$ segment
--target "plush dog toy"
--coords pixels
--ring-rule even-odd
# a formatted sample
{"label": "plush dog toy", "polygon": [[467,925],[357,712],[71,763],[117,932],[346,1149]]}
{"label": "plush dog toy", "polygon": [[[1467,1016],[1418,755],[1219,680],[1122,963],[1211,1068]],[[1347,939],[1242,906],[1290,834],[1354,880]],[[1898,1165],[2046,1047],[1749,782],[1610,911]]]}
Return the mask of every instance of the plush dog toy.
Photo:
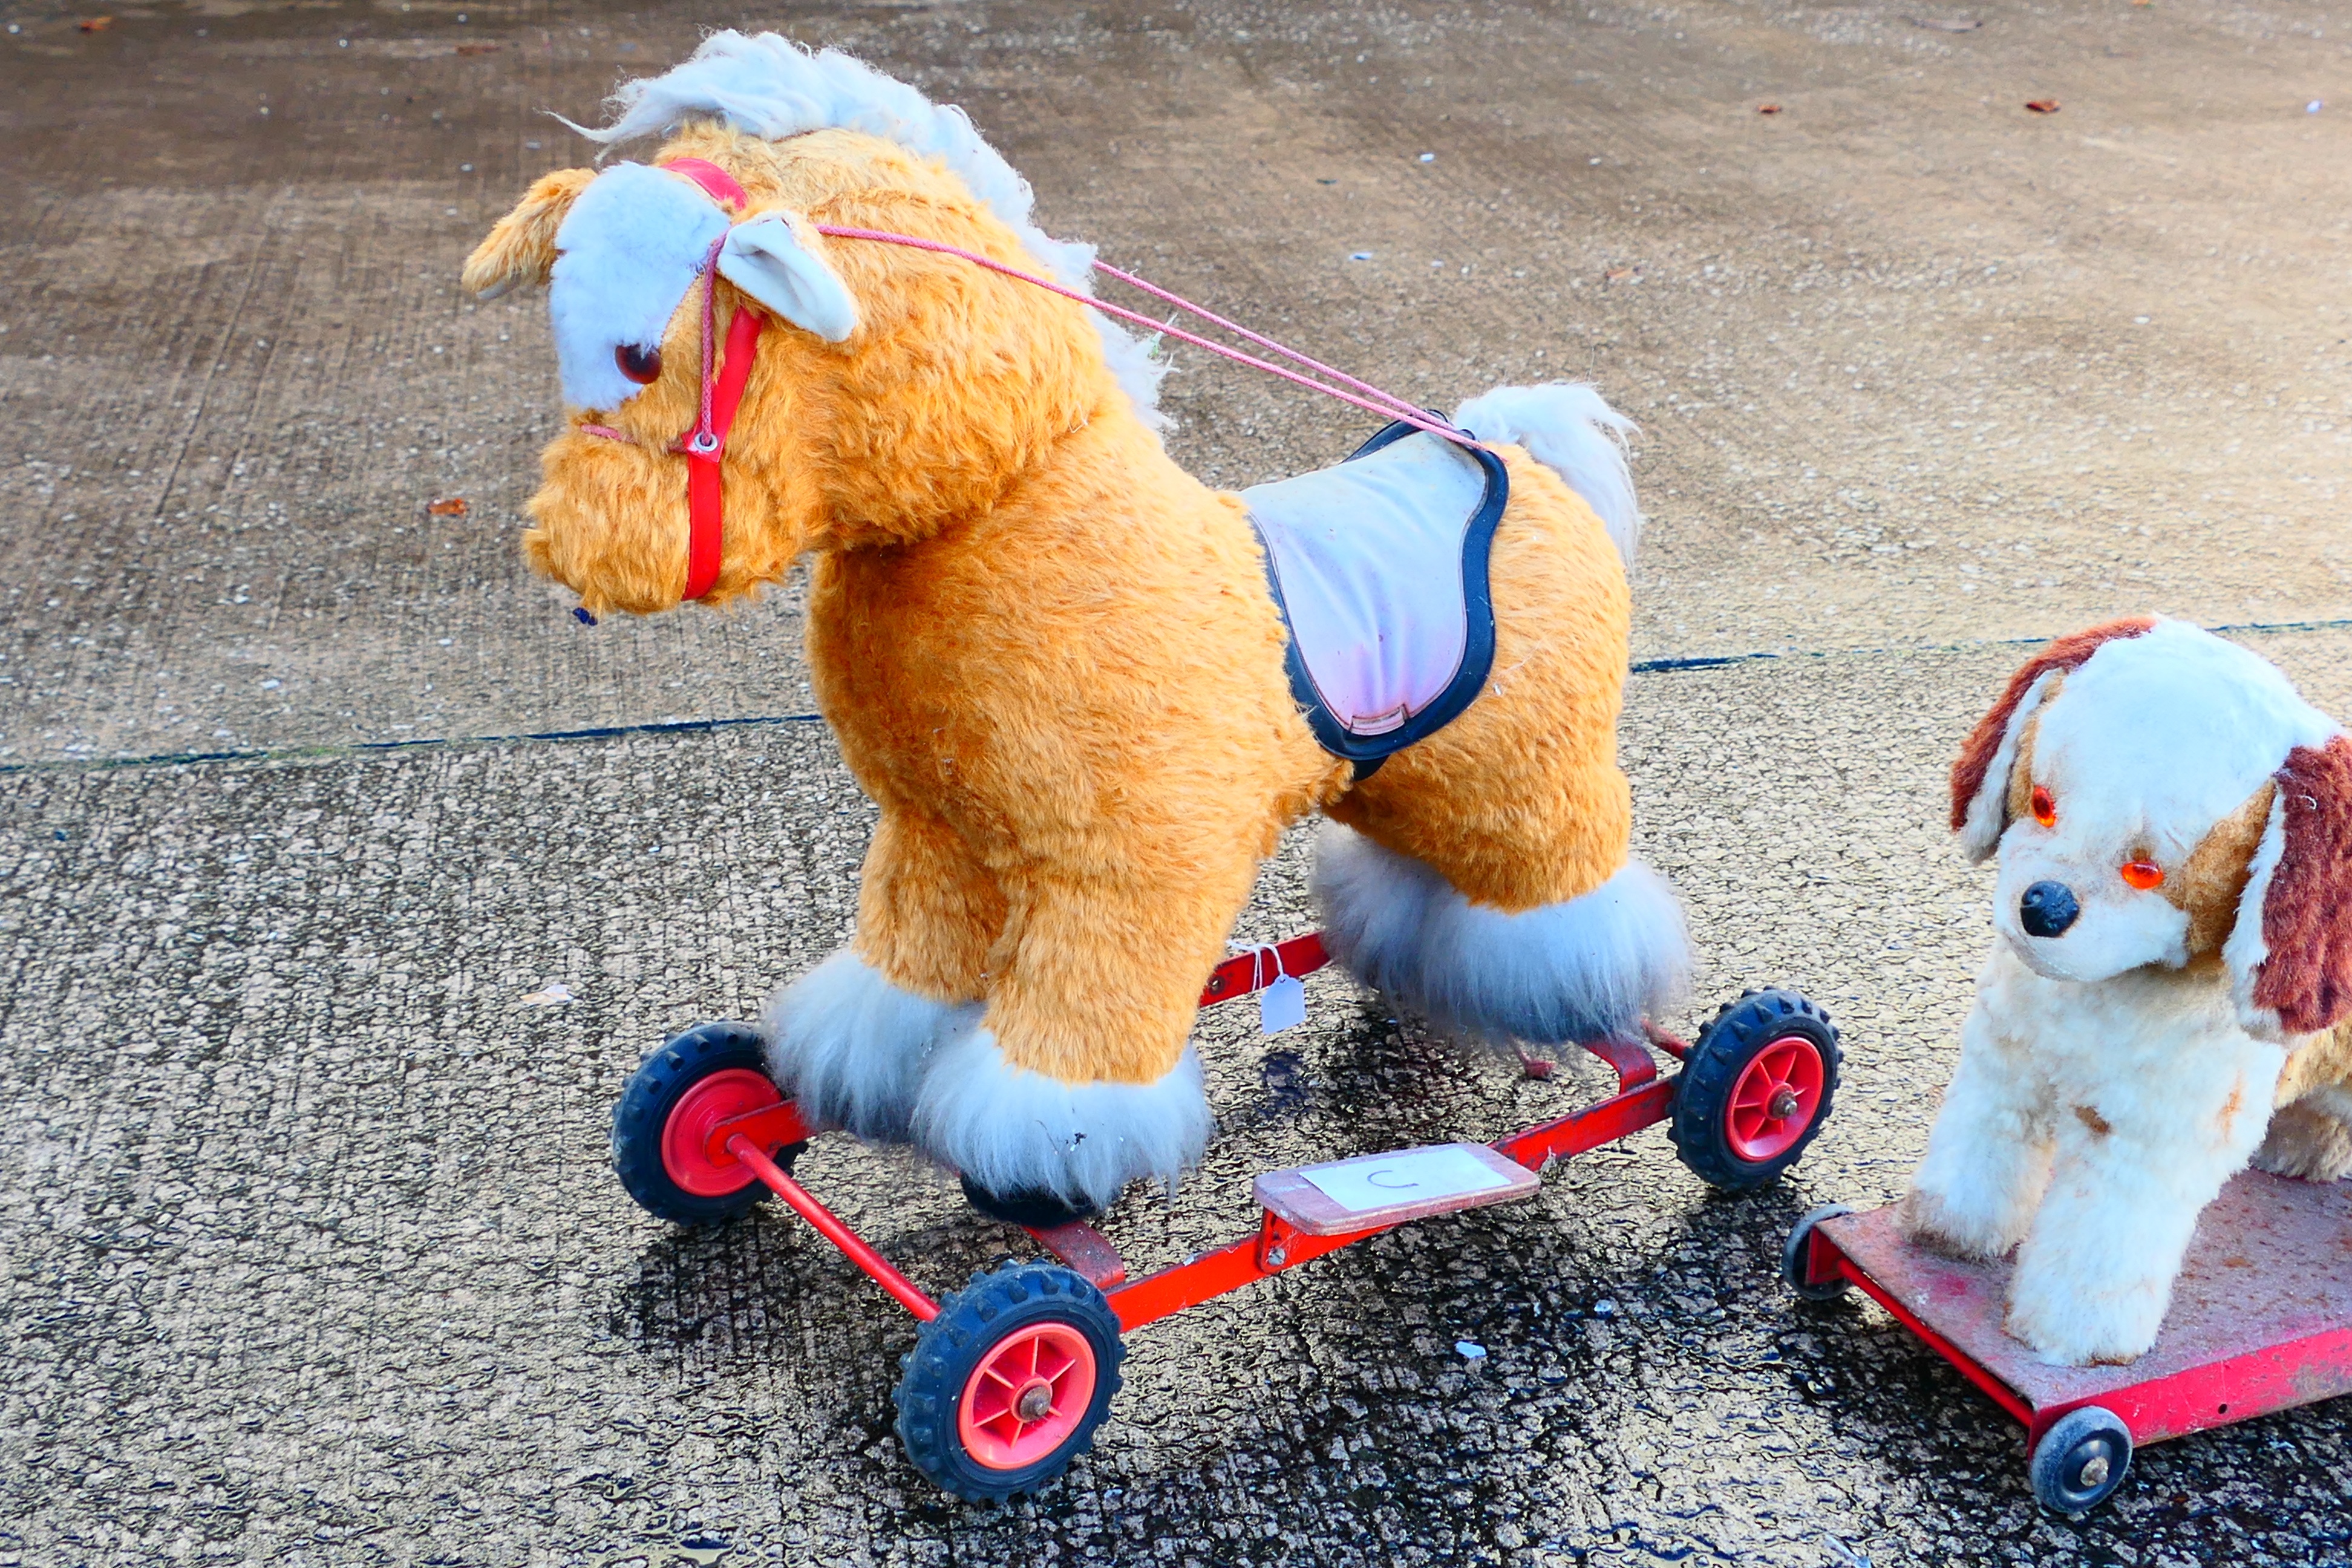
{"label": "plush dog toy", "polygon": [[816,1122],[914,1145],[959,1173],[983,1208],[1043,1223],[1102,1206],[1134,1177],[1171,1174],[1197,1156],[1213,1126],[1188,1037],[1202,987],[1283,827],[1318,806],[1348,826],[1326,829],[1316,874],[1333,952],[1356,974],[1465,1034],[1549,1042],[1629,1032],[1676,996],[1688,965],[1680,911],[1663,880],[1628,858],[1630,794],[1615,758],[1636,512],[1612,412],[1586,387],[1502,388],[1459,411],[1470,445],[1400,426],[1344,465],[1238,496],[1209,490],[1171,463],[1154,431],[1150,362],[1097,310],[971,260],[975,256],[1083,291],[1092,252],[1038,232],[1027,187],[962,118],[841,54],[723,32],[667,76],[625,86],[601,142],[673,132],[654,161],[542,177],[466,264],[472,289],[548,283],[569,423],[547,448],[525,553],[596,614],[732,600],[814,556],[807,643],[816,693],[850,767],[880,806],[850,946],[777,994],[765,1017],[772,1075]]}
{"label": "plush dog toy", "polygon": [[1989,1260],[2019,1247],[2006,1326],[2046,1361],[2060,1364],[2129,1362],[2153,1344],[2200,1212],[2249,1160],[2278,1173],[2331,1181],[2352,1170],[2352,1026],[2336,1026],[2352,1004],[2352,737],[2300,699],[2276,668],[2242,647],[2180,621],[2132,618],[2057,639],[2021,668],[1967,742],[1952,773],[1952,826],[1971,861],[1998,854],[1994,944],[1962,1034],[1962,1058],[1901,1212],[1907,1234],[1936,1248]]}

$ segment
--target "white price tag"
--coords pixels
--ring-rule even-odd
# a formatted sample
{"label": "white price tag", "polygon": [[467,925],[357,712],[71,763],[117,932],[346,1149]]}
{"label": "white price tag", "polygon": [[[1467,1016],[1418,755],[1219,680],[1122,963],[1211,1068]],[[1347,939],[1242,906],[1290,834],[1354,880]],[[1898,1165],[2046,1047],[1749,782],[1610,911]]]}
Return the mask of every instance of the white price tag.
{"label": "white price tag", "polygon": [[1305,1023],[1306,1008],[1303,982],[1297,976],[1283,975],[1277,978],[1261,993],[1261,1026],[1263,1034],[1273,1035]]}

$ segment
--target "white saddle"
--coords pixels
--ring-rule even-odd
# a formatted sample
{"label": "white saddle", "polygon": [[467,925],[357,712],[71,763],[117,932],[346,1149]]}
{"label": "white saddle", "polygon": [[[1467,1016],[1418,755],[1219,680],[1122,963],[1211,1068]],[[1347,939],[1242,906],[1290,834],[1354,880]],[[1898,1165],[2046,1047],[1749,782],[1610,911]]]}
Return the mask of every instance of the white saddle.
{"label": "white saddle", "polygon": [[1358,763],[1357,777],[1366,776],[1386,756],[1429,735],[1459,715],[1480,690],[1493,662],[1494,624],[1486,566],[1493,534],[1508,498],[1508,476],[1498,458],[1400,423],[1391,426],[1341,464],[1241,492],[1267,555],[1275,596],[1290,632],[1290,681],[1320,745]]}

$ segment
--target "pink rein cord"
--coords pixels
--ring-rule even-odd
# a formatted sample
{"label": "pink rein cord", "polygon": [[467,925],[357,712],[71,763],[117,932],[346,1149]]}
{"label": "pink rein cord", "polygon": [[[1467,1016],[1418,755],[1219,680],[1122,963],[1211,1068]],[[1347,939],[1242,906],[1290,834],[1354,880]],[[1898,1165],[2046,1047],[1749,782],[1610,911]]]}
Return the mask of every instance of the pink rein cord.
{"label": "pink rein cord", "polygon": [[716,349],[716,290],[719,275],[718,263],[727,237],[723,235],[709,246],[701,269],[705,281],[701,327],[699,412],[696,427],[681,444],[701,453],[717,449],[713,423],[714,359]]}
{"label": "pink rein cord", "polygon": [[1474,444],[1475,437],[1398,397],[1241,326],[1130,274],[1097,260],[1094,268],[1295,362],[1332,377],[1368,395],[1360,395],[1118,306],[1112,305],[975,252],[937,241],[889,232],[819,224],[816,231],[831,237],[876,241],[951,256],[1034,286],[1155,332],[1166,335],[1358,406],[1389,420],[1400,421],[1461,445]]}
{"label": "pink rein cord", "polygon": [[[1134,274],[1096,259],[1091,265],[1104,275],[1155,297],[1302,365],[1330,377],[1388,405],[1399,417],[1420,423],[1429,418],[1426,411],[1377,387],[1202,308]],[[1442,433],[1451,433],[1456,428],[1447,424]]]}
{"label": "pink rein cord", "polygon": [[[1092,297],[971,250],[910,235],[820,224],[817,231],[831,237],[873,241],[955,257],[1152,331],[1171,337],[1464,447],[1475,446],[1476,437],[1378,387],[1321,363],[1118,268],[1095,260],[1094,269],[1354,390],[1348,390]],[[699,598],[709,593],[721,567],[723,507],[720,471],[727,433],[721,425],[732,423],[759,342],[761,318],[739,309],[728,345],[729,376],[721,409],[716,366],[718,264],[726,241],[723,235],[712,243],[697,272],[702,282],[698,415],[695,426],[668,447],[689,457],[689,535],[686,598]],[[749,202],[740,184],[723,170],[699,160],[684,159],[668,165],[722,205],[740,211]],[[635,437],[609,425],[584,422],[573,427],[584,435],[636,445]],[[583,606],[573,613],[592,626],[595,620]]]}
{"label": "pink rein cord", "polygon": [[[898,233],[818,224],[816,231],[830,237],[875,241],[950,256],[1024,282],[1152,331],[1171,337],[1461,445],[1474,444],[1475,437],[1399,397],[1244,327],[1130,273],[1099,261],[1092,263],[1096,270],[1356,390],[1349,391],[1129,310],[1096,299],[973,251],[940,242]],[[723,240],[714,243],[698,273],[706,279],[702,329],[700,409],[697,426],[673,449],[711,437],[715,338],[715,289],[718,256]],[[598,423],[576,426],[583,434],[624,441],[634,439],[617,429]]]}

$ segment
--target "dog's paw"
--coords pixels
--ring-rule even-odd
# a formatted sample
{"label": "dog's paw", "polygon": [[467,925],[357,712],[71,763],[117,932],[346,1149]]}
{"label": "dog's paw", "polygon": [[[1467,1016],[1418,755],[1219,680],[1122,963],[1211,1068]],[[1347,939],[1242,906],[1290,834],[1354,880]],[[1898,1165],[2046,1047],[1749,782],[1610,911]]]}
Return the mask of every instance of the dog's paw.
{"label": "dog's paw", "polygon": [[2000,1224],[1967,1215],[1943,1196],[1915,1187],[1906,1194],[1897,1208],[1896,1218],[1899,1232],[1914,1244],[1939,1254],[1968,1261],[1991,1261],[2007,1254],[2020,1238]]}
{"label": "dog's paw", "polygon": [[2021,1278],[2013,1283],[2002,1326],[2006,1333],[2026,1345],[2043,1363],[2060,1366],[2123,1365],[2137,1360],[2153,1345],[2160,1327],[2168,1293],[2161,1281],[2143,1281],[2118,1290],[2093,1290],[2055,1281]]}

